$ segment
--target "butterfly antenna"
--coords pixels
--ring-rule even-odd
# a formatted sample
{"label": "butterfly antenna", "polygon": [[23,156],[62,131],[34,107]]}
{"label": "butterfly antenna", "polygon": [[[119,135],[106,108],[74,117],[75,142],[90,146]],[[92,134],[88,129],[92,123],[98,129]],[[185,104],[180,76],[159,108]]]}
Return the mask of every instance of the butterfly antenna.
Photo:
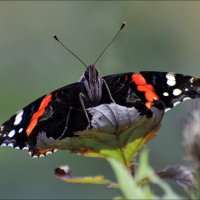
{"label": "butterfly antenna", "polygon": [[123,23],[120,28],[116,34],[113,38],[103,50],[99,56],[96,60],[94,64],[95,66],[96,64],[100,58],[108,48],[113,42],[121,31],[124,27],[126,23],[127,22],[123,22]]}
{"label": "butterfly antenna", "polygon": [[69,52],[76,58],[87,68],[87,66],[77,55],[64,45],[58,38],[55,34],[53,34],[53,38],[63,46],[64,48],[65,49]]}

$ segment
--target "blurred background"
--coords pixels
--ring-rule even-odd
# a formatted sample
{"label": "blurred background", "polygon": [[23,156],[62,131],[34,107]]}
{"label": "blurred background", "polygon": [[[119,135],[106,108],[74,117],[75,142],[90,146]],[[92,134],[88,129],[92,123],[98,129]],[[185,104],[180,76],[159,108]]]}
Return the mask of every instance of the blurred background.
{"label": "blurred background", "polygon": [[[88,64],[92,64],[105,46],[111,40],[123,21],[127,22],[126,28],[122,31],[117,39],[98,62],[97,66],[102,76],[112,74],[131,71],[149,70],[162,71],[174,71],[174,72],[200,76],[200,2],[183,2],[175,1],[155,2],[151,1],[101,2],[80,1],[74,2],[68,1],[64,2],[42,1],[28,2],[0,1],[0,89],[1,93],[0,104],[0,122],[2,123],[17,111],[40,96],[60,87],[77,81],[84,71],[84,66],[64,49],[51,37],[55,32],[66,46],[75,51],[80,58]],[[60,199],[64,198],[107,199],[120,194],[115,189],[108,189],[103,186],[83,185],[68,184],[56,179],[53,174],[54,167],[68,163],[75,175],[94,175],[101,174],[113,180],[114,176],[109,166],[104,160],[81,157],[65,151],[59,151],[53,155],[38,159],[32,159],[26,151],[19,151],[11,148],[1,147],[0,152],[0,198],[5,199],[37,199]],[[182,145],[181,126],[181,120],[186,115],[186,111],[191,106],[192,100],[181,104],[166,114],[163,120],[161,129],[158,136],[148,144],[150,148],[150,161],[153,167],[158,170],[168,165],[185,163],[185,152]],[[180,192],[180,188],[176,187],[176,191]]]}

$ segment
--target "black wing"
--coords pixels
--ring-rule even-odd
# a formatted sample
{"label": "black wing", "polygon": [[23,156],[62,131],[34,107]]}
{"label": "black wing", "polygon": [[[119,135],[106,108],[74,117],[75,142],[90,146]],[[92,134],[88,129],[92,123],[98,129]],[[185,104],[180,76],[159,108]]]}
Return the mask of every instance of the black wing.
{"label": "black wing", "polygon": [[2,124],[0,132],[0,146],[11,146],[20,149],[26,148],[30,151],[32,156],[36,155],[37,156],[46,154],[48,152],[53,151],[52,149],[42,150],[41,151],[37,150],[37,146],[43,146],[47,145],[52,142],[56,139],[60,139],[66,137],[73,137],[74,132],[81,131],[87,128],[88,122],[86,117],[82,109],[79,99],[79,94],[81,90],[81,83],[75,83],[54,91],[45,96],[43,96],[38,99],[22,109],[14,115],[8,120]]}
{"label": "black wing", "polygon": [[[54,91],[38,99],[24,108],[14,115],[7,121],[3,123],[0,129],[0,146],[10,146],[21,149],[28,148],[32,156],[36,155],[37,156],[44,155],[53,149],[46,149],[40,150],[39,147],[46,147],[57,139],[61,139],[67,137],[73,137],[74,133],[85,130],[88,126],[88,121],[81,105],[79,97],[80,92],[84,91],[84,86],[80,83],[75,83]],[[130,73],[119,74],[103,77],[110,91],[109,95],[108,88],[104,84],[102,88],[102,98],[99,104],[108,104],[112,102],[110,94],[117,104],[129,107],[135,106],[141,113],[146,114],[147,110],[154,102],[154,100],[159,100],[163,102],[166,108],[166,110],[189,98],[198,98],[200,95],[200,80],[192,76],[188,76],[164,72],[144,72],[136,73],[128,72]]]}
{"label": "black wing", "polygon": [[112,75],[103,77],[107,84],[113,97],[117,104],[123,105],[130,106],[137,101],[142,101],[147,107],[151,107],[153,100],[159,100],[163,102],[166,108],[166,111],[183,101],[192,98],[200,98],[200,79],[195,77],[181,74],[177,74],[170,72],[163,72],[145,71],[141,71],[143,72],[135,73],[131,72],[127,73]]}

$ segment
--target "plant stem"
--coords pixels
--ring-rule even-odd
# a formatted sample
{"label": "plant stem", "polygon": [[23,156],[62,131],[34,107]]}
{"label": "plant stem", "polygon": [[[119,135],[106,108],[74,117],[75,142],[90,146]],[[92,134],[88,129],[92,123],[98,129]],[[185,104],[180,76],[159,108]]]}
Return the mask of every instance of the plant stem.
{"label": "plant stem", "polygon": [[120,150],[123,162],[124,165],[128,172],[131,174],[130,164],[131,163],[126,160],[126,156],[125,156],[123,148],[121,144],[120,135],[120,134],[118,131],[117,134],[116,134],[119,146],[119,150]]}

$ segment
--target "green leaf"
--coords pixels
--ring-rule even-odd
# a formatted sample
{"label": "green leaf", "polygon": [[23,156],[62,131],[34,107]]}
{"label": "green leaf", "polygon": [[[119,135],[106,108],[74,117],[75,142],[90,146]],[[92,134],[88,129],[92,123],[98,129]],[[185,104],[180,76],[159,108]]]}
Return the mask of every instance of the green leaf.
{"label": "green leaf", "polygon": [[55,169],[55,173],[54,171],[55,176],[63,181],[70,183],[87,184],[93,184],[108,185],[110,187],[114,188],[118,188],[117,184],[109,180],[104,178],[104,176],[92,176],[80,177],[76,177],[72,176],[71,172],[68,166],[66,164],[65,166],[61,166]]}
{"label": "green leaf", "polygon": [[71,183],[87,184],[102,184],[111,185],[110,182],[111,181],[105,180],[103,176],[87,176],[85,177],[80,177],[66,178],[62,178],[63,181]]}
{"label": "green leaf", "polygon": [[[111,105],[104,104],[100,106],[107,109],[105,109],[106,114],[100,112],[102,111],[97,107],[93,108],[94,115],[93,116],[93,125],[98,124],[98,128],[94,128],[91,130],[87,130],[77,133],[77,137],[68,137],[62,140],[55,141],[49,148],[53,148],[67,150],[87,156],[93,157],[108,158],[113,158],[124,164],[129,168],[130,162],[132,159],[143,146],[147,142],[153,137],[155,136],[160,126],[160,122],[162,118],[164,113],[164,109],[157,108],[152,106],[151,110],[148,111],[152,113],[153,117],[141,116],[140,117],[140,113],[134,108],[129,108],[115,104],[113,108]],[[128,114],[130,119],[125,120]],[[131,115],[127,112],[128,108]],[[102,119],[101,122],[97,120]],[[112,113],[117,113],[115,115]],[[114,123],[111,125],[109,124]]]}

